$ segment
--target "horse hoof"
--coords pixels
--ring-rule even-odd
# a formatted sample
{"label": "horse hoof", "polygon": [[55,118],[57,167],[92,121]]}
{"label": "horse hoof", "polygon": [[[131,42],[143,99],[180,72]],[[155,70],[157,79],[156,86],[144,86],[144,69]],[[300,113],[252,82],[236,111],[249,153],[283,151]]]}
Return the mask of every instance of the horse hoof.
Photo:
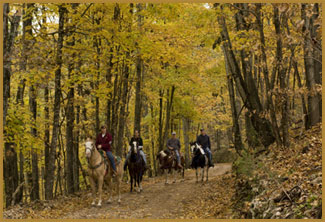
{"label": "horse hoof", "polygon": [[119,198],[118,201],[119,205],[121,202],[121,200]]}
{"label": "horse hoof", "polygon": [[91,205],[94,206],[97,204],[94,202],[92,202]]}
{"label": "horse hoof", "polygon": [[101,207],[102,205],[103,204],[99,203],[98,202],[97,207]]}

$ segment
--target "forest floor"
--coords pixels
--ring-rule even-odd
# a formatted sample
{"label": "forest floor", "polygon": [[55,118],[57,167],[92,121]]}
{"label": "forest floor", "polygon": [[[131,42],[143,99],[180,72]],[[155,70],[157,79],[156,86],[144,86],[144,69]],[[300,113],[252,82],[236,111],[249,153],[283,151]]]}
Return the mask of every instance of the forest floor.
{"label": "forest floor", "polygon": [[116,195],[112,204],[105,203],[108,197],[107,192],[103,196],[103,207],[91,207],[92,198],[91,200],[90,190],[86,192],[84,191],[72,196],[66,197],[61,197],[53,201],[36,203],[30,206],[17,207],[4,211],[4,218],[40,218],[75,219],[96,218],[100,219],[131,218],[137,219],[142,218],[207,218],[231,218],[231,194],[234,193],[234,178],[231,173],[232,164],[216,164],[214,168],[210,168],[209,173],[209,182],[200,183],[196,183],[195,170],[185,170],[185,179],[182,183],[179,176],[176,183],[171,183],[173,178],[169,177],[170,184],[164,185],[164,177],[160,176],[152,178],[145,178],[143,182],[143,190],[141,193],[129,192],[129,184],[123,182],[122,189],[122,202],[118,205]]}

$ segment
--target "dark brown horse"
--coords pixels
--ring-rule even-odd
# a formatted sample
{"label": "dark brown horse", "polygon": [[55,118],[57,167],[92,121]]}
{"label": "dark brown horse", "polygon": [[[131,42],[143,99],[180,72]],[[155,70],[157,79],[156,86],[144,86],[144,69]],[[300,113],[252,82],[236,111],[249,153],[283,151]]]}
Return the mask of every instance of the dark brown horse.
{"label": "dark brown horse", "polygon": [[174,171],[176,172],[178,171],[181,175],[182,178],[181,181],[184,181],[184,173],[185,161],[184,157],[180,154],[182,168],[179,167],[177,163],[176,155],[174,151],[160,151],[157,155],[157,159],[159,160],[160,168],[166,176],[165,184],[168,184],[168,173],[174,174],[174,179],[173,183],[177,182],[176,181],[176,173],[174,173]]}
{"label": "dark brown horse", "polygon": [[130,192],[134,191],[133,190],[133,184],[135,189],[136,186],[138,186],[138,192],[142,191],[141,181],[145,170],[145,166],[144,161],[141,156],[139,151],[137,142],[135,141],[131,147],[130,148],[131,154],[129,160],[128,158],[127,166],[129,171],[130,179]]}

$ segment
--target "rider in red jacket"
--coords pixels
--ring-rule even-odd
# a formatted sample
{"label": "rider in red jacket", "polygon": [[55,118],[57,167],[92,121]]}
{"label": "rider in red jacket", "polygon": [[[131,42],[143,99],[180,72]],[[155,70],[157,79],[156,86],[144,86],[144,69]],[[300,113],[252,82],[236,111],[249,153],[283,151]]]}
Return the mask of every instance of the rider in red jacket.
{"label": "rider in red jacket", "polygon": [[95,144],[98,149],[101,149],[105,151],[109,160],[110,160],[113,169],[113,173],[116,174],[116,168],[115,164],[114,157],[111,150],[112,137],[107,131],[105,126],[102,126],[101,128],[101,132],[97,137],[96,142]]}

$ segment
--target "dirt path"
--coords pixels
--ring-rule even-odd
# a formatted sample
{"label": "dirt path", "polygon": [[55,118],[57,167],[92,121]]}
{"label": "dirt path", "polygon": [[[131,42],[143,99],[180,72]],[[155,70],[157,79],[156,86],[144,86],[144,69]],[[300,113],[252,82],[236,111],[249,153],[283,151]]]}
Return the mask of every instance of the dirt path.
{"label": "dirt path", "polygon": [[209,183],[212,183],[215,178],[231,170],[231,164],[217,164],[215,167],[210,169],[209,174],[209,182],[204,184],[198,183],[200,184],[195,183],[195,170],[190,170],[185,172],[185,181],[181,182],[178,179],[177,183],[165,185],[161,177],[152,184],[143,185],[143,192],[139,193],[131,193],[127,192],[122,194],[122,201],[119,205],[115,200],[112,204],[104,203],[101,208],[91,206],[65,214],[63,218],[79,219],[88,218],[108,218],[112,219],[117,218],[157,218],[186,218],[186,208],[197,195],[200,195],[200,189],[204,186],[209,186]]}

